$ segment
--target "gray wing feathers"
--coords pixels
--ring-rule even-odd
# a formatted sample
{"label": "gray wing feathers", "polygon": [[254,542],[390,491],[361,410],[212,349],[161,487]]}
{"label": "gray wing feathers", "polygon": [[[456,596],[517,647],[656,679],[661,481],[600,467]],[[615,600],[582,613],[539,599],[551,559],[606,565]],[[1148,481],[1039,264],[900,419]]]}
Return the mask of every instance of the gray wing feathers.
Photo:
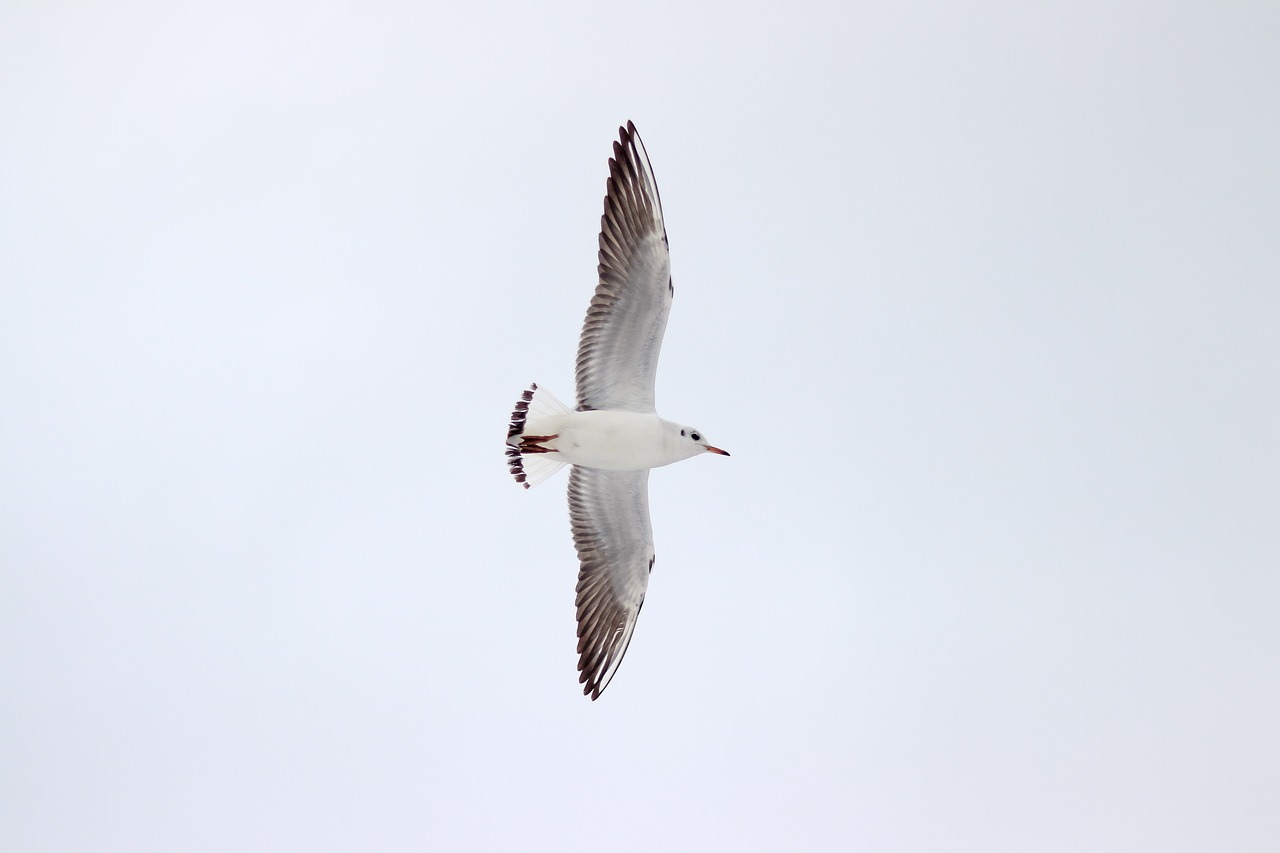
{"label": "gray wing feathers", "polygon": [[609,409],[654,412],[654,388],[658,358],[672,298],[669,252],[658,191],[644,147],[632,123],[628,122],[614,146],[599,236],[599,282],[587,312],[577,354],[576,377],[579,410]]}
{"label": "gray wing feathers", "polygon": [[628,647],[643,602],[654,557],[647,493],[648,471],[610,471],[572,466],[568,490],[572,532],[580,563],[576,597],[580,683],[584,684],[584,694],[596,699],[613,677]]}

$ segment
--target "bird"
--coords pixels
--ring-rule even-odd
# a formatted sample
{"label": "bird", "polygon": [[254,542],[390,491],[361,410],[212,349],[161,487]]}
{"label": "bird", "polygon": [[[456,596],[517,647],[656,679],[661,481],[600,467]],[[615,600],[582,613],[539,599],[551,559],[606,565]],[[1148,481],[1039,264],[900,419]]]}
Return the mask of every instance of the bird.
{"label": "bird", "polygon": [[613,144],[598,242],[598,281],[581,330],[575,365],[576,408],[572,410],[535,382],[521,394],[510,417],[505,453],[512,477],[527,490],[569,464],[568,501],[571,531],[579,562],[576,596],[578,672],[584,695],[595,701],[612,680],[631,642],[656,557],[648,503],[649,470],[704,454],[731,455],[708,441],[702,430],[660,418],[655,407],[656,367],[673,297],[669,249],[659,194],[649,157],[632,121],[628,121]]}

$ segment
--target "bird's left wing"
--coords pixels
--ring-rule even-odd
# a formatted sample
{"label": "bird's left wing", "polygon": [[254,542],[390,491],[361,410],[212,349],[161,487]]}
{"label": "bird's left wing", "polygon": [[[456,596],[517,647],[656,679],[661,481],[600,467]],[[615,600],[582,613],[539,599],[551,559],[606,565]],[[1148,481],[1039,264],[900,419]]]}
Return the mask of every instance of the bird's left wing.
{"label": "bird's left wing", "polygon": [[580,563],[576,597],[580,682],[584,684],[584,694],[595,700],[613,677],[628,647],[644,598],[654,553],[647,494],[648,469],[633,471],[611,471],[574,466],[571,470],[568,491],[572,531]]}

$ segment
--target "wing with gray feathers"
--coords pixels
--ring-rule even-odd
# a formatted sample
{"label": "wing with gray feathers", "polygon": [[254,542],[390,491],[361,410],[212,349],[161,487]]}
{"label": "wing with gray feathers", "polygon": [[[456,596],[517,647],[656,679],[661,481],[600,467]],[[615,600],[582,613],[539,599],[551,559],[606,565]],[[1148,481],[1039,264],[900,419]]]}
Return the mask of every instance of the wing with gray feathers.
{"label": "wing with gray feathers", "polygon": [[598,270],[599,282],[587,313],[577,354],[576,377],[579,411],[609,409],[643,412],[655,412],[655,380],[658,358],[673,295],[668,247],[658,191],[645,150],[633,124],[629,121],[614,144],[599,237]]}
{"label": "wing with gray feathers", "polygon": [[595,700],[609,683],[627,650],[645,595],[654,554],[647,493],[648,470],[614,471],[572,466],[568,489],[572,532],[580,563],[576,597],[580,682],[584,684],[584,694]]}

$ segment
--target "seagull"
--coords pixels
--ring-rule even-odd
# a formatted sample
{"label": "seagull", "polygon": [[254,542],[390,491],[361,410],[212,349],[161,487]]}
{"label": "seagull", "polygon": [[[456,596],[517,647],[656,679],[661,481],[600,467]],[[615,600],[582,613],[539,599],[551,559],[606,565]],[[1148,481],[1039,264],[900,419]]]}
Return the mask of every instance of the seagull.
{"label": "seagull", "polygon": [[633,123],[629,121],[614,143],[598,242],[598,283],[587,311],[576,357],[577,408],[572,411],[535,383],[520,396],[510,417],[506,453],[511,475],[527,490],[569,464],[568,500],[572,534],[580,564],[576,592],[578,670],[584,694],[595,701],[613,678],[631,641],[655,558],[647,491],[649,470],[706,453],[730,456],[708,442],[702,430],[660,418],[655,410],[655,373],[673,296],[668,245],[659,195],[649,158]]}

